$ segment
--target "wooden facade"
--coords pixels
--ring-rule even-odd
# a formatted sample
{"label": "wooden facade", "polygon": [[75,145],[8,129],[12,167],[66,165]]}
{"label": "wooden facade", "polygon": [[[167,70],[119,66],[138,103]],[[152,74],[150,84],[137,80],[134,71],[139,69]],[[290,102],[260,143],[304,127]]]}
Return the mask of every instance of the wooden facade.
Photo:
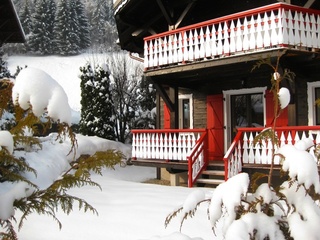
{"label": "wooden facade", "polygon": [[[224,1],[226,5],[212,1],[172,1],[172,6],[164,1],[157,1],[158,9],[150,3],[158,17],[154,19],[146,13],[141,15],[141,19],[149,17],[151,21],[138,25],[129,25],[124,28],[123,19],[136,15],[139,20],[138,9],[129,8],[133,3],[142,4],[142,0],[122,1],[123,6],[117,5],[116,17],[121,45],[123,49],[134,51],[144,57],[145,77],[154,84],[159,95],[158,114],[158,128],[166,130],[148,131],[134,131],[133,157],[137,159],[148,159],[150,163],[154,164],[161,159],[169,165],[174,158],[171,154],[178,154],[182,146],[187,145],[190,134],[195,132],[202,133],[193,138],[197,140],[184,158],[189,170],[189,186],[191,186],[211,162],[225,160],[225,178],[237,173],[243,164],[269,164],[268,160],[254,161],[248,160],[250,154],[266,154],[267,148],[256,150],[249,143],[248,136],[254,136],[264,128],[272,125],[274,120],[273,105],[273,97],[270,92],[271,80],[274,69],[266,65],[254,69],[259,60],[268,59],[272,65],[279,63],[278,72],[292,71],[296,74],[294,79],[283,82],[281,87],[287,88],[291,95],[289,107],[285,109],[277,121],[277,128],[286,139],[286,143],[294,144],[295,140],[291,141],[291,135],[312,139],[316,145],[320,122],[320,111],[315,106],[315,99],[320,98],[320,4],[316,1],[293,1],[289,3],[274,1],[247,1],[240,6],[236,4],[232,5],[232,0]],[[159,29],[156,35],[150,28]],[[158,158],[161,151],[166,158]],[[205,7],[211,7],[211,11],[204,11]],[[246,151],[251,152],[247,157],[243,155]],[[154,150],[159,155],[151,155]],[[151,154],[145,158],[142,154]],[[164,25],[170,30],[163,30]],[[296,134],[297,130],[303,133]],[[293,134],[290,129],[295,129]],[[142,155],[137,155],[140,150]]]}

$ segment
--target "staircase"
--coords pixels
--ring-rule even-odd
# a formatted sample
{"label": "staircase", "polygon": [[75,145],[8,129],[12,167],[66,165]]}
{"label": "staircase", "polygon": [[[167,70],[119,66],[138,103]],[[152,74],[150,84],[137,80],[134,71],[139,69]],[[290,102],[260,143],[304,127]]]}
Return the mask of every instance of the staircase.
{"label": "staircase", "polygon": [[209,161],[209,165],[208,165],[206,170],[202,172],[202,173],[200,176],[196,181],[196,185],[199,187],[216,187],[220,184],[226,181],[224,179],[225,175],[224,166],[224,162],[222,161]]}

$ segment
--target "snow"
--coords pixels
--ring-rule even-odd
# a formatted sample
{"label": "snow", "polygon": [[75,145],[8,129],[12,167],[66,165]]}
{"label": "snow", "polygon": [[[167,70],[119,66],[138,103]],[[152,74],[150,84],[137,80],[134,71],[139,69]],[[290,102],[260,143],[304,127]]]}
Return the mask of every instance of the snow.
{"label": "snow", "polygon": [[280,108],[283,109],[287,107],[290,102],[290,93],[288,89],[283,87],[282,89],[281,87],[278,93],[278,95],[280,106]]}
{"label": "snow", "polygon": [[[57,215],[63,226],[60,231],[57,224],[51,218],[34,214],[30,216],[19,233],[20,239],[28,240],[58,239],[64,240],[69,239],[144,239],[161,239],[162,235],[166,239],[195,239],[200,236],[204,239],[210,239],[213,235],[208,221],[205,207],[200,207],[194,219],[198,223],[194,225],[191,221],[186,221],[186,228],[183,234],[177,233],[179,226],[179,222],[174,223],[165,230],[164,223],[165,218],[176,206],[181,204],[194,189],[182,187],[174,187],[140,183],[148,179],[157,177],[155,168],[129,166],[123,167],[116,165],[115,170],[109,169],[104,170],[103,176],[93,174],[93,180],[101,184],[102,192],[96,187],[87,186],[77,189],[72,189],[69,193],[84,199],[94,206],[100,215],[78,211],[76,206],[69,216],[59,211]],[[43,148],[35,152],[18,152],[16,156],[24,156],[28,162],[37,172],[37,176],[28,174],[25,176],[41,188],[45,188],[63,172],[67,169],[70,156],[66,157],[70,147],[67,141],[61,142],[56,140],[56,135],[52,134],[47,137],[40,138]],[[125,154],[131,154],[131,147],[124,144],[96,137],[88,137],[81,135],[77,136],[79,146],[77,154],[89,154],[99,150],[114,149],[121,150]],[[12,204],[14,200],[27,195],[26,186],[13,185],[7,186],[7,183],[0,183],[0,211],[2,219],[13,214]],[[18,220],[22,213],[16,212],[15,216]],[[211,189],[204,189],[209,195]]]}
{"label": "snow", "polygon": [[[268,217],[257,209],[257,213],[248,213],[236,220],[235,208],[242,203],[243,198],[263,198],[264,202],[269,203],[278,200],[271,190],[265,185],[261,185],[257,192],[252,196],[248,195],[249,176],[245,173],[239,174],[220,185],[215,189],[191,189],[183,187],[173,187],[142,183],[145,179],[154,178],[156,174],[154,168],[128,166],[124,167],[116,166],[115,170],[109,169],[104,170],[103,176],[93,174],[92,179],[100,184],[102,189],[90,186],[70,190],[69,194],[85,199],[97,209],[99,215],[84,213],[75,208],[68,216],[58,210],[57,217],[62,223],[63,227],[60,231],[58,226],[51,218],[34,214],[29,216],[21,230],[18,234],[20,239],[29,240],[58,239],[63,240],[80,239],[110,239],[125,240],[129,239],[144,240],[156,239],[161,240],[172,240],[249,239],[248,233],[252,233],[258,228],[257,239],[262,239],[269,234],[269,239],[284,239],[276,223],[280,216],[286,215],[290,230],[295,239],[319,239],[318,232],[320,221],[320,212],[319,207],[311,198],[300,185],[310,186],[314,184],[316,192],[320,192],[318,173],[313,156],[305,151],[311,144],[307,140],[294,146],[284,146],[279,149],[279,153],[285,156],[283,167],[292,178],[297,178],[297,182],[285,182],[281,191],[287,198],[290,207],[284,210],[281,215],[277,214],[273,217]],[[72,57],[68,58],[70,65],[65,65],[66,58],[50,57],[32,58],[9,57],[10,67],[15,69],[17,65],[23,66],[28,63],[28,71],[23,70],[16,82],[17,86],[13,95],[25,107],[32,105],[38,115],[45,107],[56,118],[67,120],[66,112],[59,113],[59,104],[70,105],[75,111],[79,111],[80,94],[79,79],[76,80],[79,67],[86,63],[78,64]],[[46,188],[66,170],[73,154],[67,155],[71,146],[69,140],[57,141],[55,133],[40,139],[43,147],[34,151],[22,151],[14,152],[15,156],[24,158],[37,172],[37,176],[29,172],[25,177],[35,183],[41,189]],[[21,212],[14,213],[13,201],[29,195],[31,188],[23,183],[14,183],[1,182],[0,187],[0,218],[6,219],[13,214],[19,220]],[[78,147],[76,154],[92,154],[96,151],[111,149],[121,150],[124,154],[126,159],[130,157],[131,147],[127,145],[99,138],[77,135]],[[176,210],[183,202],[183,210],[181,214],[185,214],[197,207],[197,211],[191,220],[184,221],[182,233],[178,232],[181,222],[181,218],[174,218],[166,229],[164,223],[166,216]],[[9,132],[0,131],[0,147],[6,147],[11,153],[13,148],[12,139]],[[49,81],[41,84],[46,87],[47,96],[30,86],[35,83],[39,85],[40,77]],[[63,87],[67,97],[55,99],[56,95],[64,96],[57,83]],[[196,204],[208,197],[211,199],[210,205],[202,204]],[[210,220],[206,219],[208,209]],[[86,56],[81,56],[82,60],[86,60]],[[22,82],[28,78],[28,84]],[[39,72],[36,68],[43,70]]]}
{"label": "snow", "polygon": [[238,220],[234,221],[229,228],[225,240],[245,239],[250,240],[249,235],[243,233],[249,233],[252,235],[254,235],[255,230],[259,229],[254,239],[266,239],[267,236],[271,240],[283,240],[285,239],[277,224],[276,223],[275,218],[266,215],[262,213],[248,213]]}
{"label": "snow", "polygon": [[29,108],[31,108],[33,112],[37,117],[41,117],[45,113],[47,112],[48,116],[52,118],[53,120],[68,123],[66,124],[71,125],[71,111],[70,107],[68,103],[68,98],[66,94],[60,85],[48,74],[42,70],[30,67],[21,70],[16,79],[12,92],[12,99],[16,105],[20,105],[22,109],[26,110]]}
{"label": "snow", "polygon": [[289,201],[291,205],[295,206],[296,212],[292,213],[288,218],[289,226],[290,226],[290,230],[294,239],[315,239],[313,240],[319,239],[320,210],[318,205],[316,205],[309,195],[306,194],[304,188],[298,186],[297,183],[293,183],[293,186],[289,187],[289,183],[285,182],[283,185],[284,188],[280,191],[285,195]]}
{"label": "snow", "polygon": [[317,193],[320,193],[320,187],[318,171],[317,163],[312,155],[306,151],[300,149],[294,146],[290,145],[283,145],[277,152],[285,157],[282,168],[284,171],[288,171],[290,178],[295,179],[296,177],[299,184],[304,184],[306,188],[310,188],[313,184]]}
{"label": "snow", "polygon": [[224,219],[223,228],[222,230],[224,234],[226,233],[228,228],[232,222],[236,219],[235,207],[239,205],[241,201],[241,197],[245,195],[247,192],[249,184],[249,177],[247,173],[240,173],[227,181],[221,184],[217,187],[213,193],[210,204],[209,209],[209,214],[211,225],[215,229],[217,221],[224,215],[224,209],[227,213]]}
{"label": "snow", "polygon": [[2,147],[5,147],[10,154],[14,153],[13,152],[14,143],[13,138],[10,132],[8,131],[0,131],[0,151]]}
{"label": "snow", "polygon": [[194,191],[190,194],[189,195],[184,202],[183,207],[183,212],[182,210],[183,215],[184,215],[190,212],[197,207],[197,204],[202,201],[205,200],[205,192],[203,190],[199,189]]}

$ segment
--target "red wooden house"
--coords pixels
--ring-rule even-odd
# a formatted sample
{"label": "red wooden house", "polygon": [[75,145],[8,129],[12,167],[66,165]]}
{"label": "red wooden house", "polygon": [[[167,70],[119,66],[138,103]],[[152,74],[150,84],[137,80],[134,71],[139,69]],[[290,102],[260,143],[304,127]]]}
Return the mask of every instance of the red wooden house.
{"label": "red wooden house", "polygon": [[[293,143],[302,138],[311,138],[317,144],[320,121],[320,109],[315,106],[315,100],[320,97],[320,2],[315,0],[293,0],[289,1],[255,0],[238,1],[234,0],[213,1],[209,0],[119,0],[114,3],[115,17],[119,35],[119,43],[122,49],[139,54],[144,62],[144,75],[157,88],[157,130],[133,130],[133,150],[132,155],[134,164],[188,170],[188,185],[192,186],[196,182],[208,182],[201,179],[205,174],[209,174],[214,165],[223,161],[225,179],[245,169],[265,168],[270,164],[270,156],[267,154],[271,144],[266,143],[261,146],[252,146],[253,137],[264,128],[273,125],[273,99],[270,90],[271,84],[270,80],[274,70],[266,65],[251,71],[260,59],[269,59],[273,65],[279,60],[279,73],[290,70],[296,74],[294,80],[282,82],[282,87],[288,88],[291,94],[290,105],[277,121],[277,132],[281,143]],[[211,171],[212,175],[218,171]]]}

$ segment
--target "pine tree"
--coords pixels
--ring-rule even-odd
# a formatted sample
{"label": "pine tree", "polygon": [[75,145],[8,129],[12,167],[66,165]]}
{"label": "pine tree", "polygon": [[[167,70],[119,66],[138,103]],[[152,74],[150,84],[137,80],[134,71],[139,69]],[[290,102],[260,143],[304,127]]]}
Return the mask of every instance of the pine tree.
{"label": "pine tree", "polygon": [[108,47],[106,46],[108,35],[108,31],[107,31],[109,24],[107,20],[108,19],[107,14],[107,9],[105,0],[97,0],[97,6],[96,4],[92,17],[93,15],[91,26],[92,24],[91,35],[91,41],[98,51],[103,51]]}
{"label": "pine tree", "polygon": [[45,55],[52,54],[54,50],[53,39],[53,29],[55,12],[56,10],[54,1],[48,0],[37,0],[35,7],[36,11],[34,17],[34,21],[32,33],[29,40],[29,46],[32,52],[38,54]]}
{"label": "pine tree", "polygon": [[69,12],[68,1],[66,0],[61,0],[58,4],[57,8],[56,19],[55,18],[56,24],[54,28],[55,40],[56,48],[56,52],[62,55],[68,55],[70,51],[69,32],[70,31],[69,27]]}
{"label": "pine tree", "polygon": [[53,54],[55,53],[55,49],[56,49],[54,38],[55,38],[54,33],[55,20],[57,7],[55,1],[49,0],[48,0],[47,5],[48,3],[47,13],[46,13],[48,25],[47,24],[48,30],[47,28],[48,33],[48,37],[50,40],[50,53]]}
{"label": "pine tree", "polygon": [[87,15],[86,14],[84,6],[81,0],[75,0],[75,9],[77,13],[78,19],[79,32],[78,32],[80,40],[80,42],[79,46],[81,50],[88,49],[86,48],[90,47],[91,42],[90,39],[90,26]]}
{"label": "pine tree", "polygon": [[3,60],[2,56],[2,52],[0,50],[0,79],[5,78],[10,78],[11,75],[7,67],[7,62]]}
{"label": "pine tree", "polygon": [[25,35],[28,36],[31,32],[32,34],[32,20],[31,16],[30,5],[29,0],[25,0],[23,9],[22,10],[20,16],[19,14],[20,21],[24,31]]}
{"label": "pine tree", "polygon": [[69,28],[69,39],[71,51],[69,52],[72,54],[79,54],[80,52],[80,27],[78,12],[76,6],[77,8],[77,4],[75,0],[71,0],[69,4],[69,24],[68,22]]}
{"label": "pine tree", "polygon": [[115,135],[114,130],[115,120],[113,116],[113,104],[111,98],[109,73],[107,69],[102,67],[98,66],[93,69],[91,65],[87,64],[86,66],[80,68],[81,73],[81,109],[80,132],[85,135],[93,136],[97,136],[108,139],[113,140],[115,139]]}
{"label": "pine tree", "polygon": [[24,5],[21,11],[20,16],[21,25],[22,25],[25,35],[25,39],[26,39],[25,43],[21,44],[20,43],[23,52],[27,52],[29,49],[28,43],[29,41],[30,35],[32,34],[33,24],[31,14],[31,12],[29,0],[25,0]]}
{"label": "pine tree", "polygon": [[76,10],[76,2],[73,0],[69,2],[66,0],[61,0],[58,5],[56,16],[56,24],[54,29],[57,52],[62,55],[74,55],[80,53],[80,37],[79,39],[80,30],[77,11]]}

